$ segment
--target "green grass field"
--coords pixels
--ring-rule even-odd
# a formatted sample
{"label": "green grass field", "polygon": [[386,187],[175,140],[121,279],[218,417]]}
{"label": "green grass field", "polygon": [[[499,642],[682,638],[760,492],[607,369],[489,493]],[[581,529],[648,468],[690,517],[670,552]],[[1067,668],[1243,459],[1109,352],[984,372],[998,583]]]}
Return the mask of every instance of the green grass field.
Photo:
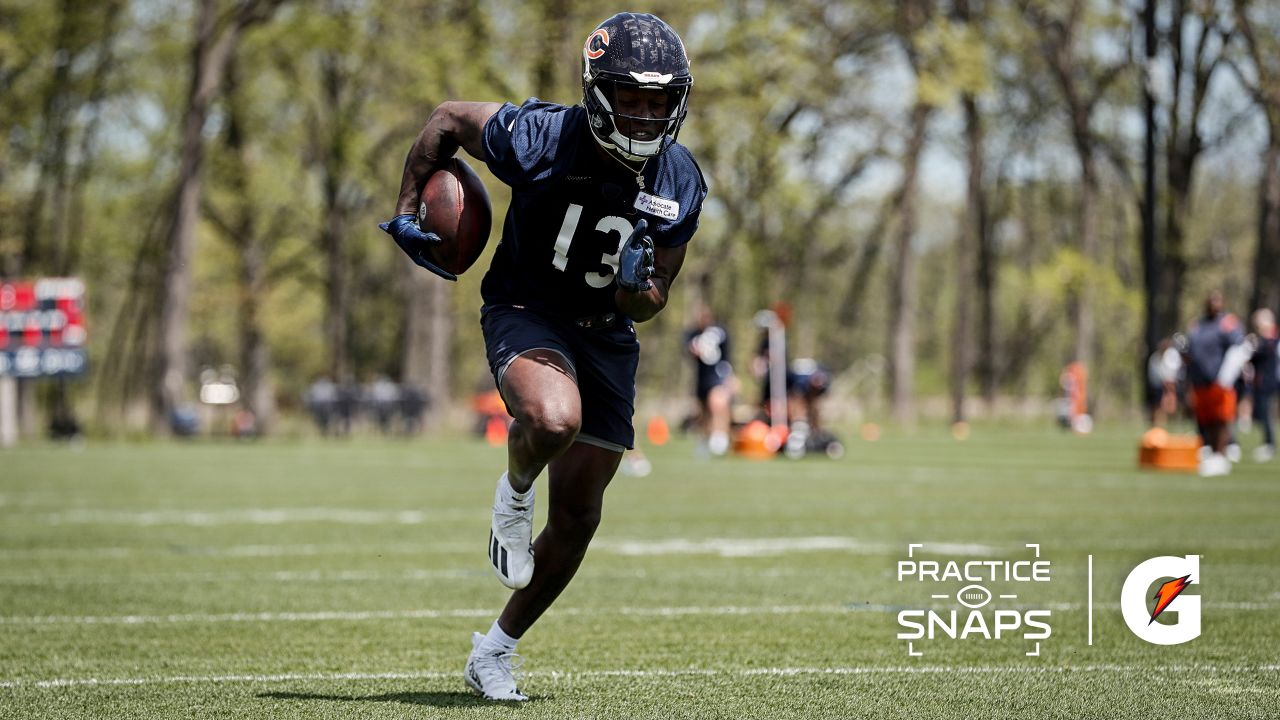
{"label": "green grass field", "polygon": [[[485,564],[489,501],[506,454],[470,440],[312,442],[299,444],[91,445],[81,450],[44,446],[0,452],[0,717],[256,718],[509,717],[532,718],[1051,718],[1280,717],[1280,466],[1243,463],[1225,480],[1136,472],[1136,429],[1076,439],[1050,430],[979,429],[963,444],[940,431],[852,443],[843,461],[697,461],[688,443],[648,450],[656,472],[645,478],[618,476],[607,495],[603,526],[578,578],[521,644],[531,702],[516,707],[488,704],[469,694],[460,677],[472,630],[485,630],[507,596]],[[1052,609],[1052,634],[1035,658],[1021,636],[994,641],[941,639],[912,646],[896,638],[900,608],[959,607],[928,596],[962,586],[898,583],[894,567],[914,541],[933,559],[1034,558],[1026,543],[1039,543],[1054,578],[1015,601]],[[1119,589],[1130,569],[1151,556],[1202,554],[1202,566],[1203,636],[1185,645],[1157,647],[1133,636],[1120,618]],[[1088,645],[1087,556],[1094,555],[1093,646]]]}

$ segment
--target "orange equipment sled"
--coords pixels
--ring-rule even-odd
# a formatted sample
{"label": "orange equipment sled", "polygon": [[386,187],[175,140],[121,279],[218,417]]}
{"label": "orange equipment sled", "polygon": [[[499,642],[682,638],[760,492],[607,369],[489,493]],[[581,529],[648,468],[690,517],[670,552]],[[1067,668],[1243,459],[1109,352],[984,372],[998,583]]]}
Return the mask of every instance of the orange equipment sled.
{"label": "orange equipment sled", "polygon": [[1151,469],[1181,472],[1194,472],[1198,471],[1200,438],[1194,435],[1172,435],[1162,428],[1149,429],[1142,437],[1139,452],[1139,467],[1143,469]]}

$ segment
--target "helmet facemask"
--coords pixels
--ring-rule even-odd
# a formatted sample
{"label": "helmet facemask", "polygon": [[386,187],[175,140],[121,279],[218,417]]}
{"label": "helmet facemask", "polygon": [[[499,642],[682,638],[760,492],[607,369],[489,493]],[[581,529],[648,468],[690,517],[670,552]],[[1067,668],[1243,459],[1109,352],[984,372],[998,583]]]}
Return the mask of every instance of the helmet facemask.
{"label": "helmet facemask", "polygon": [[[687,102],[691,82],[689,78],[647,77],[622,79],[612,75],[600,75],[587,82],[584,93],[584,100],[590,119],[593,135],[602,147],[626,160],[642,161],[660,154],[676,139],[687,113]],[[653,102],[636,93],[651,93],[662,92],[666,98],[665,108],[660,112],[633,110],[639,97],[641,109]]]}

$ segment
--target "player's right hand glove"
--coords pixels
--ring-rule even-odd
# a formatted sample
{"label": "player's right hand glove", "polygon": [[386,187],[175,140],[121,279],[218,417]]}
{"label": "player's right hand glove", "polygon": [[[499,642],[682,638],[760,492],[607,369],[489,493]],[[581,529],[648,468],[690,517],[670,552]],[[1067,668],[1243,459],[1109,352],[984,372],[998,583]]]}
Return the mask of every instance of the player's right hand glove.
{"label": "player's right hand glove", "polygon": [[628,292],[642,292],[648,290],[653,286],[649,279],[655,271],[654,245],[652,239],[646,235],[647,221],[639,218],[633,232],[620,251],[619,268],[616,280],[619,287]]}
{"label": "player's right hand glove", "polygon": [[403,251],[418,265],[447,280],[456,281],[458,277],[430,261],[428,254],[429,247],[440,243],[441,239],[436,233],[424,232],[419,228],[416,214],[401,214],[386,222],[380,223],[378,227],[389,234]]}

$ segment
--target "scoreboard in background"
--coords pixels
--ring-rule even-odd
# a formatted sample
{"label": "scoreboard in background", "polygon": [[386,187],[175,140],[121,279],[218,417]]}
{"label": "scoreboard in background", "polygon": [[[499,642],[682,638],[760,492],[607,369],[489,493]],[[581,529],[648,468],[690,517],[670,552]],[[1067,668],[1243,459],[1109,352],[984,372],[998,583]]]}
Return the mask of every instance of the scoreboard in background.
{"label": "scoreboard in background", "polygon": [[84,282],[78,278],[46,278],[33,281],[0,281],[0,377],[30,378],[81,375],[87,370],[86,333],[84,307]]}

